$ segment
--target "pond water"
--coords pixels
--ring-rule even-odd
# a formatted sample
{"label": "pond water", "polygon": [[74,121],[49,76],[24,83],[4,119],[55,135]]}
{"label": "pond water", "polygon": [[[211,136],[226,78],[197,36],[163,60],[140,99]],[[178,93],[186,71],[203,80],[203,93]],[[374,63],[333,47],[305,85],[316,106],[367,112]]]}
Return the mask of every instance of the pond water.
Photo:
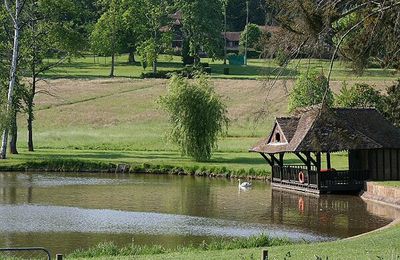
{"label": "pond water", "polygon": [[218,238],[246,237],[263,233],[272,236],[311,240],[329,240],[352,236],[378,228],[387,224],[394,218],[393,212],[382,206],[365,202],[356,196],[328,195],[317,197],[273,190],[269,184],[262,182],[254,182],[252,190],[240,191],[236,180],[158,175],[73,174],[0,173],[0,247],[39,246],[49,248],[54,253],[68,253],[78,248],[87,248],[104,241],[112,241],[122,246],[133,242],[139,244],[159,244],[169,247],[187,244],[196,244]]}

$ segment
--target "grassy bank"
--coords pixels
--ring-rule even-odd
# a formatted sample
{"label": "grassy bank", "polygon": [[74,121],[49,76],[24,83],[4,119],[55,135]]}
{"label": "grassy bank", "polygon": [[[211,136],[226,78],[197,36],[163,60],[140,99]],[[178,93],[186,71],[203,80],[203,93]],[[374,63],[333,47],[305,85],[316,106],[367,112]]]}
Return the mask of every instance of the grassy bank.
{"label": "grassy bank", "polygon": [[[299,73],[304,71],[310,67],[318,67],[325,71],[329,71],[330,61],[313,59],[293,60],[284,70],[277,66],[275,60],[253,59],[248,59],[248,66],[241,66],[223,65],[221,60],[212,60],[204,57],[201,62],[209,63],[212,69],[212,78],[237,79],[250,79],[273,78],[279,75],[282,78],[295,78]],[[89,55],[85,57],[73,59],[69,62],[48,72],[45,77],[52,78],[91,78],[108,77],[110,71],[111,61],[111,57],[95,57]],[[345,62],[335,62],[332,78],[336,80],[343,80],[351,77],[355,77],[361,80],[371,80],[394,79],[400,75],[393,70],[385,70],[378,68],[372,68],[368,69],[359,77],[356,76]],[[139,62],[132,64],[127,64],[128,55],[124,54],[117,57],[115,72],[117,77],[122,77],[139,78],[142,73],[151,71],[151,69],[144,70]],[[158,63],[160,71],[175,71],[183,68],[180,56],[173,56],[161,55]],[[223,75],[224,66],[231,70],[229,75]]]}
{"label": "grassy bank", "polygon": [[[131,172],[165,174],[186,174],[206,176],[213,174],[218,174],[225,177],[236,176],[247,176],[256,177],[269,176],[270,170],[263,158],[257,154],[245,152],[216,152],[210,162],[195,162],[186,157],[181,157],[179,153],[175,151],[118,151],[108,150],[104,151],[98,150],[72,150],[40,149],[33,153],[29,153],[24,151],[19,155],[14,155],[8,160],[0,162],[0,171],[23,171],[27,170],[61,172],[115,172],[117,164],[128,164]],[[338,169],[347,168],[347,158],[346,154],[339,153],[332,155],[332,163]],[[288,155],[285,160],[289,164],[301,163],[294,155]]]}
{"label": "grassy bank", "polygon": [[278,238],[271,238],[265,235],[258,236],[245,238],[238,238],[230,240],[214,240],[208,243],[204,242],[202,244],[195,246],[190,246],[180,247],[173,249],[168,249],[158,245],[146,246],[140,246],[134,244],[120,248],[111,242],[102,243],[92,248],[85,250],[78,250],[69,255],[68,254],[68,259],[94,258],[103,257],[121,257],[125,256],[128,257],[144,255],[153,255],[175,253],[182,253],[195,252],[200,253],[208,251],[242,249],[248,248],[265,247],[294,244],[290,240]]}
{"label": "grassy bank", "polygon": [[[272,246],[268,247],[270,259],[297,259],[301,260],[306,259],[344,259],[349,260],[368,259],[382,259],[397,260],[400,256],[400,226],[398,225],[363,236],[348,240],[341,240],[332,242],[328,242],[308,244],[303,244],[276,246]],[[261,252],[261,248],[242,248],[240,249],[233,249],[213,250],[209,251],[205,250],[189,250],[171,253],[167,253],[147,255],[138,255],[133,259],[228,259],[259,259]],[[107,256],[101,256],[93,258],[87,257],[82,257],[78,259],[94,259],[98,260],[109,259],[120,259],[118,260],[132,259],[132,256],[117,256],[113,257]]]}

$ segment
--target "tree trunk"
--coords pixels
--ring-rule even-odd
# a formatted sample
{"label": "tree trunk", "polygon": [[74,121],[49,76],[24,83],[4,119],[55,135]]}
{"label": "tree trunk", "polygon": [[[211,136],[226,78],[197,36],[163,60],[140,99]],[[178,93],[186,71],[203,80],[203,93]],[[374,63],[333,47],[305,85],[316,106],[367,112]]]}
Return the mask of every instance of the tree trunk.
{"label": "tree trunk", "polygon": [[10,148],[10,153],[13,154],[18,154],[17,147],[18,130],[17,125],[17,112],[15,111],[13,111],[12,119],[10,129],[10,144],[9,142]]}
{"label": "tree trunk", "polygon": [[129,53],[128,63],[131,64],[135,63],[136,61],[135,60],[135,56],[134,51],[133,51]]}
{"label": "tree trunk", "polygon": [[153,62],[153,74],[157,74],[157,60],[156,60],[154,61]]}
{"label": "tree trunk", "polygon": [[[7,114],[9,115],[12,110],[13,106],[13,95],[16,78],[17,67],[18,61],[19,36],[19,15],[21,8],[19,0],[15,0],[15,14],[13,18],[14,32],[13,52],[10,73],[10,77],[8,94],[7,107]],[[0,159],[6,159],[7,148],[8,134],[8,130],[9,126],[6,126],[4,131],[3,131],[1,151],[0,152]],[[12,16],[8,1],[5,0],[5,7]]]}
{"label": "tree trunk", "polygon": [[28,102],[27,106],[28,106],[27,110],[28,116],[27,121],[28,139],[28,149],[31,153],[32,152],[34,151],[33,136],[33,117],[34,119],[33,110],[33,103],[31,98]]}
{"label": "tree trunk", "polygon": [[36,54],[37,53],[33,52],[32,66],[32,84],[29,95],[27,99],[26,106],[27,104],[27,112],[28,116],[27,120],[28,142],[28,151],[32,152],[34,151],[33,136],[33,130],[34,110],[34,98],[36,94],[36,84],[37,80],[36,67]]}
{"label": "tree trunk", "polygon": [[115,53],[112,54],[111,69],[109,77],[110,75],[110,77],[114,77],[114,73],[115,61]]}

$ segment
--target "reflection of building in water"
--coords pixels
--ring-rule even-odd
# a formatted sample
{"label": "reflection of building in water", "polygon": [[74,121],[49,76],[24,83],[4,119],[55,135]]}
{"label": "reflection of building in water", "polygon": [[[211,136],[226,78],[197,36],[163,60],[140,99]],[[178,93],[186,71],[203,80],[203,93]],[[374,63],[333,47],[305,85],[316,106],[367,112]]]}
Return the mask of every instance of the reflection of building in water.
{"label": "reflection of building in water", "polygon": [[[306,194],[284,191],[277,189],[273,189],[271,201],[271,223],[280,225],[301,227],[312,230],[318,233],[325,234],[329,233],[337,237],[347,237],[359,234],[368,230],[374,230],[390,222],[394,217],[393,212],[387,212],[376,215],[377,209],[370,210],[371,206],[363,201],[362,199],[356,196],[333,196],[329,195],[323,196],[310,196]],[[376,205],[373,207],[378,207],[381,205]]]}
{"label": "reflection of building in water", "polygon": [[23,176],[16,173],[5,173],[0,175],[0,203],[3,204],[32,203],[32,191],[33,193],[32,184],[32,174],[26,175],[22,175],[28,178],[18,178],[18,176]]}

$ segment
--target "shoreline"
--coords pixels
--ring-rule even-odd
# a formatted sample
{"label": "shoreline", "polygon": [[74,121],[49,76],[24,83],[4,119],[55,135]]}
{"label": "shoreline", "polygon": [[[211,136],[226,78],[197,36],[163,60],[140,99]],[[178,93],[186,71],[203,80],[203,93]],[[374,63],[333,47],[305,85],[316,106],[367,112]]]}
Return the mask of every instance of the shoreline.
{"label": "shoreline", "polygon": [[[392,221],[388,224],[380,228],[364,233],[358,235],[343,239],[344,240],[350,240],[361,237],[384,230],[397,225],[400,224],[400,204],[396,203],[396,198],[389,196],[387,194],[391,194],[397,197],[392,190],[400,192],[399,188],[386,187],[382,185],[380,185],[375,182],[366,182],[364,186],[364,190],[358,195],[363,201],[367,202],[371,202],[389,207],[399,212],[398,216]],[[382,190],[381,193],[386,193],[386,195],[386,196],[379,195],[374,194],[374,191],[370,191],[376,189],[377,186]],[[387,192],[387,190],[391,191],[393,192]]]}
{"label": "shoreline", "polygon": [[42,161],[38,162],[34,161],[28,161],[24,163],[9,165],[0,165],[0,172],[4,173],[9,172],[32,172],[36,173],[41,172],[58,174],[56,173],[83,173],[102,174],[106,173],[111,174],[147,174],[164,175],[187,176],[192,176],[214,178],[218,178],[237,179],[241,178],[249,180],[270,181],[271,179],[271,173],[263,170],[259,171],[241,169],[237,170],[230,170],[225,167],[217,167],[213,166],[207,167],[200,167],[196,166],[190,167],[182,167],[171,165],[148,164],[122,163],[86,162],[88,161],[74,160],[56,160],[54,161]]}

